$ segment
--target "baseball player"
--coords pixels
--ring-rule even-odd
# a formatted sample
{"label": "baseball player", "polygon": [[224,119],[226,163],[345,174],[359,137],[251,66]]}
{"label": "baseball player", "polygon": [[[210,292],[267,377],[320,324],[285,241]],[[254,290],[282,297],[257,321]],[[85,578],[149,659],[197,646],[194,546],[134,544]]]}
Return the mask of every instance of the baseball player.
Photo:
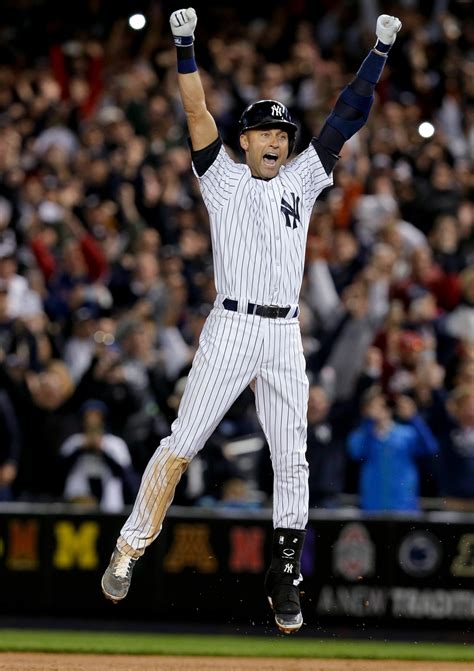
{"label": "baseball player", "polygon": [[303,623],[299,597],[300,565],[308,513],[308,468],[305,456],[306,443],[308,388],[298,317],[298,301],[303,276],[306,240],[311,211],[318,195],[333,182],[332,172],[343,144],[365,124],[372,104],[374,89],[401,24],[397,18],[385,15],[378,17],[376,28],[377,42],[363,62],[354,80],[343,90],[320,133],[299,156],[287,162],[293,150],[297,128],[285,106],[276,100],[261,100],[249,106],[240,117],[240,145],[245,155],[245,164],[234,162],[226,151],[213,118],[208,110],[193,48],[197,17],[193,7],[173,12],[169,20],[177,51],[178,82],[192,146],[192,163],[210,219],[217,295],[214,307],[206,321],[171,434],[162,441],[145,470],[132,513],[123,526],[109,564],[101,581],[104,595],[116,603],[127,595],[135,562],[158,535],[180,477],[193,457],[200,451],[228,409],[251,382],[254,389],[257,413],[270,448],[274,477],[273,506],[273,553],[265,579],[265,590],[279,629],[286,634],[297,631]]}

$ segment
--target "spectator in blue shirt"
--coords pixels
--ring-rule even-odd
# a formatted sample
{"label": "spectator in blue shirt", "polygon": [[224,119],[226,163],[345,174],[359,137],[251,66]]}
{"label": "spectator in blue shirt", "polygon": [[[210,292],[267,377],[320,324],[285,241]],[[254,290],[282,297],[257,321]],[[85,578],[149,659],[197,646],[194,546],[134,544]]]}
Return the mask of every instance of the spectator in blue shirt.
{"label": "spectator in blue shirt", "polygon": [[395,414],[403,423],[394,420],[394,415],[380,387],[375,386],[367,390],[362,400],[362,413],[364,417],[359,427],[350,433],[348,441],[349,455],[360,464],[359,482],[360,508],[366,511],[415,511],[419,509],[419,476],[417,459],[423,456],[436,454],[438,447],[437,442],[424,420],[419,416],[415,402],[409,396],[399,396],[396,401]]}

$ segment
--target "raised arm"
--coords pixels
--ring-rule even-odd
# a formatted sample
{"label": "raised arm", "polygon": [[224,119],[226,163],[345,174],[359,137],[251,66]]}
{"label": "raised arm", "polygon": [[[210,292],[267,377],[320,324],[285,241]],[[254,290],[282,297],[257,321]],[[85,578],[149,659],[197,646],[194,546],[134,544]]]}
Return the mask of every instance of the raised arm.
{"label": "raised arm", "polygon": [[376,29],[377,42],[364,60],[355,78],[342,91],[331,113],[328,117],[318,137],[313,141],[327,174],[331,172],[339,156],[340,151],[344,143],[356,133],[367,121],[374,98],[374,90],[383,70],[389,51],[394,42],[402,24],[398,18],[386,15],[380,15],[377,20]]}
{"label": "raised arm", "polygon": [[170,24],[177,52],[178,85],[186,117],[193,150],[197,151],[208,146],[218,138],[218,132],[216,124],[206,105],[204,90],[195,59],[194,52],[194,32],[197,22],[197,15],[193,8],[177,10],[170,15]]}

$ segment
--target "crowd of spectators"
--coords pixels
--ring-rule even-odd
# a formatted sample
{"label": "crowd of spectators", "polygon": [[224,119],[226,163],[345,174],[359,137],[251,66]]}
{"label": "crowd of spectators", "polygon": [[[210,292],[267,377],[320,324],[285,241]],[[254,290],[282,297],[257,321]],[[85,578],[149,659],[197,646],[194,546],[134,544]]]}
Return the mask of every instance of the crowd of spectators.
{"label": "crowd of spectators", "polygon": [[[215,294],[208,220],[191,167],[185,119],[177,91],[175,52],[169,32],[167,4],[146,2],[147,28],[137,33],[105,0],[72,5],[27,0],[7,4],[0,25],[0,500],[94,500],[110,511],[133,501],[137,480],[160,439],[169,432],[204,320],[212,307]],[[360,505],[368,509],[418,509],[420,496],[439,497],[440,505],[467,508],[474,503],[474,43],[474,21],[467,2],[351,2],[276,2],[252,15],[230,4],[198,8],[196,52],[209,106],[231,156],[240,161],[236,121],[248,103],[270,97],[287,104],[300,126],[296,149],[300,151],[321,127],[337,96],[373,45],[376,16],[383,11],[398,15],[404,24],[383,74],[368,125],[346,144],[335,171],[334,185],[317,202],[311,222],[301,305],[301,323],[310,384],[308,452],[311,506],[340,506],[341,494],[361,494]],[[268,452],[263,445],[254,461],[255,480],[250,488],[231,444],[261,435],[250,388],[237,400],[179,486],[176,503],[266,506],[271,499]],[[418,129],[422,122],[432,123],[434,135],[423,138]]]}

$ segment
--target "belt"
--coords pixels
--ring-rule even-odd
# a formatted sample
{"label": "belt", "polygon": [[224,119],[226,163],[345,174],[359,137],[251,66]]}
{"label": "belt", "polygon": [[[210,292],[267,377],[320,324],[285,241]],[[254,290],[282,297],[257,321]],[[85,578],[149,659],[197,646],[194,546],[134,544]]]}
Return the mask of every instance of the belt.
{"label": "belt", "polygon": [[[268,318],[273,319],[282,318],[286,318],[291,310],[291,306],[287,307],[282,307],[274,305],[264,306],[248,302],[246,313]],[[238,301],[227,298],[226,297],[222,302],[223,307],[227,310],[237,312],[238,310]],[[294,317],[298,316],[299,311],[296,307]]]}

